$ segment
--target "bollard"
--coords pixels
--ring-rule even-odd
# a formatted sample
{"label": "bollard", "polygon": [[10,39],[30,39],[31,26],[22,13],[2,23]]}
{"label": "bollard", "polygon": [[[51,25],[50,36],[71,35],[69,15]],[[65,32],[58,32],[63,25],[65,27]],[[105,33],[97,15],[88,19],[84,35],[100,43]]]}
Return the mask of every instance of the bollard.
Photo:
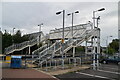
{"label": "bollard", "polygon": [[74,67],[76,67],[76,58],[74,58]]}
{"label": "bollard", "polygon": [[42,68],[42,62],[41,64],[41,70]]}
{"label": "bollard", "polygon": [[69,64],[71,64],[70,57],[69,59]]}
{"label": "bollard", "polygon": [[55,71],[56,69],[56,59],[55,61]]}
{"label": "bollard", "polygon": [[82,64],[81,59],[82,58],[78,58],[80,59],[80,66]]}
{"label": "bollard", "polygon": [[62,64],[62,69],[64,69],[64,59],[61,60],[63,65]]}
{"label": "bollard", "polygon": [[51,59],[50,61],[50,69],[51,67]]}

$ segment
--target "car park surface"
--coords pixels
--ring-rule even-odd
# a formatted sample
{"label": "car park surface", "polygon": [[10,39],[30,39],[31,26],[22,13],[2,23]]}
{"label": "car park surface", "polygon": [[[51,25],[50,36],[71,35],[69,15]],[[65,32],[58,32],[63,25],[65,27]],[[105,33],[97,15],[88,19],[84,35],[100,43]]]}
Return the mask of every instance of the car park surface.
{"label": "car park surface", "polygon": [[65,78],[68,79],[66,78],[73,80],[71,79],[78,80],[87,80],[85,79],[89,80],[93,80],[91,79],[96,80],[119,80],[120,78],[120,64],[119,66],[114,64],[101,64],[98,70],[88,69],[83,70],[71,73],[61,74],[63,75],[57,75],[56,77],[60,79],[61,80],[65,80]]}

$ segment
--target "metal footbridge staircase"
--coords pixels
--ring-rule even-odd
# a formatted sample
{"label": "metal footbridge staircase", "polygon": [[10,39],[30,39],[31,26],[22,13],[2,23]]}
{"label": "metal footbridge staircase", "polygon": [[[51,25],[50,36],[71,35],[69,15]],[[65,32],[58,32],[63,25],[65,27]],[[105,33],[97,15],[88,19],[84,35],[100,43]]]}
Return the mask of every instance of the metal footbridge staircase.
{"label": "metal footbridge staircase", "polygon": [[[23,42],[24,43],[17,44],[11,45],[13,46],[8,47],[5,49],[5,53],[8,54],[12,53],[12,52],[21,50],[27,47],[30,47],[38,43],[39,42],[42,42],[50,40],[54,40],[54,42],[49,44],[48,46],[48,43],[43,45],[39,48],[38,49],[33,51],[32,54],[32,62],[38,65],[39,66],[40,66],[48,61],[53,60],[54,57],[60,55],[58,56],[62,56],[62,41],[61,42],[62,36],[62,30],[64,29],[60,28],[58,29],[52,30],[48,33],[50,34],[44,35],[44,33],[41,37],[41,40],[40,41],[36,38],[32,40]],[[72,27],[65,27],[64,30],[64,36],[65,40],[63,44],[64,49],[63,52],[64,54],[63,55],[66,55],[70,53],[66,53],[72,48],[74,47],[81,46],[79,45],[86,41],[87,42],[91,42],[92,45],[96,45],[92,43],[94,42],[92,41],[88,41],[93,39],[93,37],[97,37],[98,38],[100,31],[100,30],[101,29],[97,28],[92,29],[92,24],[90,23],[86,23],[88,24],[82,24],[74,26],[73,27],[73,36],[71,35],[72,33]],[[95,43],[97,43],[96,41]]]}
{"label": "metal footbridge staircase", "polygon": [[41,38],[40,41],[38,37],[37,37],[34,39],[27,41],[17,44],[14,44],[6,48],[5,49],[5,54],[9,54],[15,52],[13,51],[18,51],[22,50],[27,47],[31,47],[37,44],[38,44],[39,41],[42,42],[46,40],[46,36],[44,36],[43,32],[39,33],[41,34]]}
{"label": "metal footbridge staircase", "polygon": [[[72,39],[71,36],[71,27],[67,27],[63,30],[65,30],[65,41],[63,45],[64,45],[64,49],[63,51],[64,55],[68,54],[67,51],[68,51],[72,48],[75,47],[80,46],[80,44],[93,38],[94,37],[98,36],[98,34],[100,30],[99,28],[89,29],[89,28],[93,26],[89,24],[81,24],[83,25],[78,25],[73,27],[73,32],[74,34]],[[54,30],[52,30],[52,31],[49,35],[49,39],[53,39],[57,41],[56,42],[49,46],[45,45],[40,48],[39,49],[32,52],[32,55],[33,63],[37,64],[38,66],[42,66],[44,64],[48,61],[53,60],[54,57],[60,55],[58,56],[62,56],[61,49],[62,51],[62,44],[61,40],[62,36],[61,37],[62,33],[62,28]]]}

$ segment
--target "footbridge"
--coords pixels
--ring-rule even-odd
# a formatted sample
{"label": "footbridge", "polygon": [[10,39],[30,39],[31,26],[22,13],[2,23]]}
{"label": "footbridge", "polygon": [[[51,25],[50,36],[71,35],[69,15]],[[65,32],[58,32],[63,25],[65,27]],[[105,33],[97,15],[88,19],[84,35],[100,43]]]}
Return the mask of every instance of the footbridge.
{"label": "footbridge", "polygon": [[[34,40],[26,41],[24,42],[19,44],[15,44],[11,46],[6,48],[5,51],[6,54],[9,54],[15,51],[18,51],[23,49],[27,47],[29,47],[30,50],[30,47],[34,45],[40,43],[38,42],[42,42],[44,44],[41,47],[36,50],[35,49],[32,53],[32,62],[42,67],[42,65],[46,63],[46,65],[48,61],[49,62],[53,61],[55,56],[60,56],[64,55],[64,58],[66,58],[69,53],[68,52],[69,50],[73,48],[73,53],[72,55],[74,59],[75,57],[75,48],[79,46],[84,42],[86,43],[85,48],[85,53],[88,54],[88,53],[91,54],[96,52],[94,51],[98,51],[95,53],[100,53],[100,29],[98,28],[94,28],[93,30],[91,23],[86,23],[88,24],[82,24],[73,26],[73,37],[72,34],[72,29],[71,25],[70,27],[65,27],[64,30],[64,36],[65,40],[63,44],[64,49],[63,51],[63,55],[62,52],[62,40],[61,42],[62,37],[62,33],[63,29],[61,28],[56,29],[52,30],[50,30],[49,34],[45,35],[42,32],[41,35],[40,41],[38,38],[32,39]],[[91,51],[88,52],[88,48],[91,47]],[[97,47],[95,48],[95,45]],[[94,50],[96,49],[97,49],[98,50]]]}
{"label": "footbridge", "polygon": [[[71,29],[72,27],[67,27],[63,30],[65,31],[64,34],[65,40],[63,45],[64,49],[63,51],[64,59],[66,59],[66,58],[69,53],[67,53],[72,47],[73,49],[73,58],[75,58],[75,48],[79,46],[84,42],[86,43],[85,52],[87,55],[88,53],[88,47],[91,47],[91,52],[90,50],[89,54],[92,54],[96,48],[94,46],[98,47],[97,48],[97,53],[100,53],[100,46],[99,48],[100,42],[100,30],[101,29],[97,28],[92,29],[92,25],[88,23],[89,24],[82,24],[74,26],[73,25],[73,39],[71,33],[72,32]],[[62,40],[61,42],[62,36],[62,28],[57,29],[51,30],[48,36],[49,41],[50,40],[54,40],[56,41],[52,44],[48,44],[43,46],[36,50],[32,52],[32,55],[33,63],[37,64],[37,65],[42,67],[42,65],[46,63],[47,65],[47,62],[50,62],[54,60],[54,57],[60,55],[58,56],[62,56]]]}

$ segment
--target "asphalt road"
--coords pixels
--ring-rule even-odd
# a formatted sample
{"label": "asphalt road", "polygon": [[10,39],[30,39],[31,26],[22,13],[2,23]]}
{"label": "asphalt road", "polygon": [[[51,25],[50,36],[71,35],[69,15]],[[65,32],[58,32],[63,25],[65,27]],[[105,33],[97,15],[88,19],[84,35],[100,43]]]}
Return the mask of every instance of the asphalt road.
{"label": "asphalt road", "polygon": [[55,76],[61,80],[68,80],[66,79],[71,80],[87,80],[85,79],[90,80],[120,80],[120,66],[113,64],[102,64],[98,70],[96,70],[88,69],[77,72],[62,74],[63,75],[59,75]]}

